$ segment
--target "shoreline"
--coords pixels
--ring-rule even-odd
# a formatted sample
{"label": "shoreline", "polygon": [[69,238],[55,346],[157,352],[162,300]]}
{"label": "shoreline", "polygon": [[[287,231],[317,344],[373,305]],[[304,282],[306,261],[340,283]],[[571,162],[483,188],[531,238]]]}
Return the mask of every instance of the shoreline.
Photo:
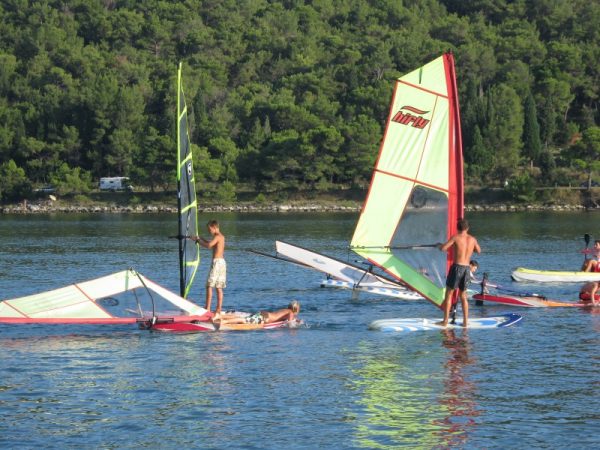
{"label": "shoreline", "polygon": [[[54,204],[45,201],[41,202],[25,202],[20,204],[0,206],[0,214],[59,214],[68,213],[125,214],[164,213],[177,213],[177,207],[173,206],[157,204],[151,205],[117,205],[113,204],[73,205]],[[346,205],[339,205],[332,202],[324,203],[304,203],[300,204],[288,203],[262,205],[252,204],[216,205],[197,208],[199,213],[227,212],[240,213],[276,213],[299,212],[360,212],[362,204],[348,205],[346,200]],[[465,212],[517,212],[562,211],[568,212],[579,211],[598,211],[600,207],[586,207],[582,205],[550,205],[528,204],[521,205],[501,203],[499,204],[473,204],[465,205]]]}

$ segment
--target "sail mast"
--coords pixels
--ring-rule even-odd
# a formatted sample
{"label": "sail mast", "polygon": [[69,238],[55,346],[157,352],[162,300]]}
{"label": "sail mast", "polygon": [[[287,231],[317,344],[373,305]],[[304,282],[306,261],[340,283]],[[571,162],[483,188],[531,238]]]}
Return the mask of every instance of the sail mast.
{"label": "sail mast", "polygon": [[181,193],[180,165],[181,147],[181,115],[182,113],[181,108],[182,98],[181,75],[182,65],[181,61],[178,68],[177,89],[177,150],[178,154],[177,169],[177,190],[178,212],[178,221],[179,261],[180,283],[180,295],[184,297],[185,288],[184,271],[184,249],[183,244],[184,238],[181,234],[182,224],[182,217],[181,210],[182,212]]}

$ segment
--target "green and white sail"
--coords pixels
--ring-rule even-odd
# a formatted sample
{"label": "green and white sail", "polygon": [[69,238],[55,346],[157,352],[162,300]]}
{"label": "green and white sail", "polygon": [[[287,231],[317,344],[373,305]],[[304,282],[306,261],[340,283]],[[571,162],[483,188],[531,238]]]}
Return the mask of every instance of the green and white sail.
{"label": "green and white sail", "polygon": [[182,67],[181,62],[178,69],[177,104],[177,181],[179,225],[178,235],[179,241],[180,287],[180,294],[182,298],[187,298],[194,280],[200,261],[200,251],[198,245],[188,237],[198,235],[198,217],[192,150],[189,134],[187,110],[182,84]]}
{"label": "green and white sail", "polygon": [[453,59],[452,54],[446,54],[400,78],[396,82],[387,124],[368,194],[350,245],[354,251],[438,306],[443,303],[446,274],[454,255],[441,252],[435,245],[446,241],[456,230],[456,222],[463,214],[463,168],[460,120]]}

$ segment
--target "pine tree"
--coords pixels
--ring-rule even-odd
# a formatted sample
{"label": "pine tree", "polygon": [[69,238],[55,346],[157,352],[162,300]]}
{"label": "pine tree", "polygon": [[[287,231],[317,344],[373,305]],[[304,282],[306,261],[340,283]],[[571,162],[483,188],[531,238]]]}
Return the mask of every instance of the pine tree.
{"label": "pine tree", "polygon": [[539,163],[542,148],[540,136],[540,128],[537,119],[537,112],[535,102],[532,94],[529,92],[525,102],[525,117],[523,133],[523,141],[524,145],[523,150],[523,156],[529,159],[531,167],[533,167],[534,163]]}

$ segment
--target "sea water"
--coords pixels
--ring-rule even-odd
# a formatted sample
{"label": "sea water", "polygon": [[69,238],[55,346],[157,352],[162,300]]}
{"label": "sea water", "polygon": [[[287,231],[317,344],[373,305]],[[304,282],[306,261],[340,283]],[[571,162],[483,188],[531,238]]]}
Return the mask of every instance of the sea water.
{"label": "sea water", "polygon": [[[441,317],[441,312],[426,301],[403,301],[365,293],[353,300],[350,291],[319,287],[320,273],[252,253],[248,249],[273,253],[276,238],[350,261],[356,259],[347,249],[358,215],[349,213],[229,214],[201,215],[200,224],[216,216],[227,239],[228,284],[224,308],[250,311],[285,307],[292,298],[301,301],[304,326],[298,329],[170,335],[137,330],[134,326],[84,326],[0,325],[0,447],[5,448],[451,448],[598,448],[600,313],[574,308],[524,308],[471,305],[471,316],[490,316],[512,311],[524,315],[522,323],[507,329],[382,333],[366,329],[372,320],[395,317]],[[168,238],[176,233],[176,218],[173,214],[89,215],[59,215],[43,216],[0,216],[0,298],[5,299],[35,293],[132,267],[173,291],[178,291],[177,241]],[[520,285],[510,282],[510,271],[517,266],[550,269],[577,269],[583,260],[584,232],[600,238],[599,213],[470,213],[468,217],[484,252],[478,257],[481,272],[489,272],[492,281],[514,289],[533,290],[560,300],[576,300],[578,285]],[[203,305],[204,283],[210,256],[205,250],[192,298]]]}

